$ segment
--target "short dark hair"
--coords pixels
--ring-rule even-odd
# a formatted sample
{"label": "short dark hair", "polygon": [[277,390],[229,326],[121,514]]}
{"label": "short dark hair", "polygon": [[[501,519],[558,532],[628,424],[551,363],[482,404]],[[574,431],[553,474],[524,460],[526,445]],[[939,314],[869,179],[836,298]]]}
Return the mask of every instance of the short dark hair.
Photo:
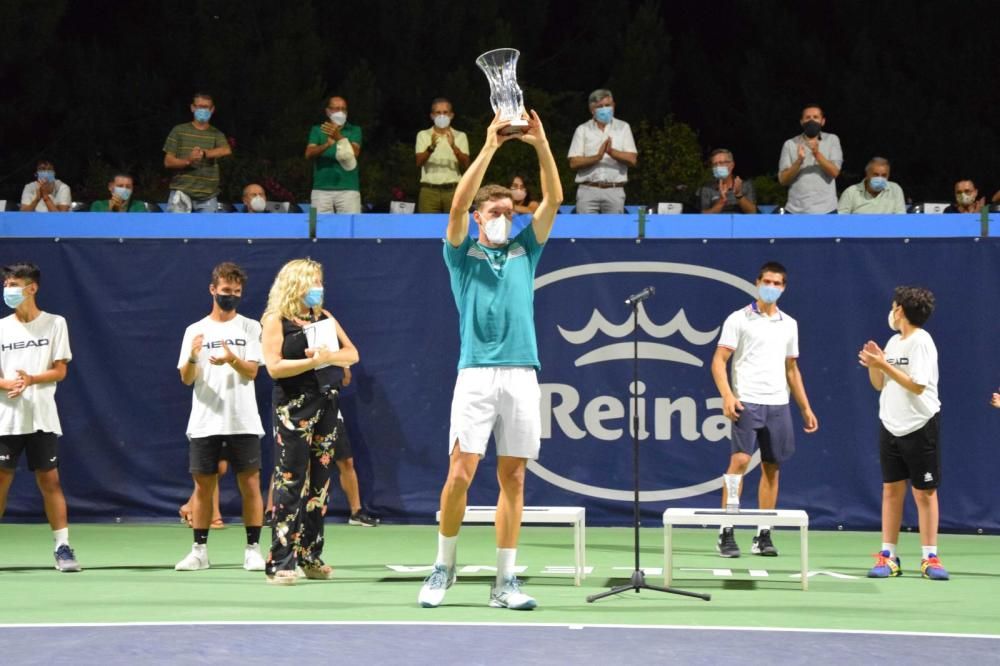
{"label": "short dark hair", "polygon": [[126,172],[122,171],[113,174],[109,180],[109,183],[113,183],[117,178],[127,178],[133,181],[134,186],[134,177],[130,174]]}
{"label": "short dark hair", "polygon": [[920,327],[927,321],[933,312],[935,305],[935,299],[933,293],[926,288],[911,286],[897,286],[893,293],[893,301],[902,308],[907,320],[915,326]]}
{"label": "short dark hair", "polygon": [[244,270],[238,265],[229,261],[218,264],[212,271],[212,285],[217,285],[222,280],[234,282],[244,286],[247,282],[248,276]]}
{"label": "short dark hair", "polygon": [[192,98],[192,103],[195,99],[200,98],[205,99],[209,101],[214,105],[214,100],[213,96],[209,93],[205,92],[195,92]]}
{"label": "short dark hair", "polygon": [[968,182],[972,183],[973,187],[978,190],[978,186],[974,179],[966,177],[960,177],[954,181],[953,187],[958,185],[958,183],[964,182]]}
{"label": "short dark hair", "polygon": [[25,279],[36,284],[40,284],[40,270],[35,264],[28,262],[18,262],[2,267],[2,273],[4,281],[11,278],[20,279]]}
{"label": "short dark hair", "polygon": [[825,113],[821,105],[817,103],[807,103],[801,108],[800,115],[805,112],[806,109],[812,108],[816,108],[820,111],[820,115],[825,117]]}
{"label": "short dark hair", "polygon": [[784,265],[776,261],[768,261],[762,265],[758,273],[757,280],[762,279],[764,273],[768,272],[781,274],[783,279],[783,283],[787,284],[787,270]]}
{"label": "short dark hair", "polygon": [[490,201],[498,200],[504,198],[508,198],[512,199],[512,194],[510,189],[504,186],[494,184],[490,184],[481,187],[475,196],[473,203],[474,210],[480,210],[483,205]]}
{"label": "short dark hair", "polygon": [[40,158],[36,163],[36,169],[43,166],[48,166],[54,169],[55,165],[53,161],[49,159],[45,158]]}
{"label": "short dark hair", "polygon": [[453,105],[451,101],[447,98],[443,97],[435,97],[431,102],[430,107],[432,111],[435,105],[443,103],[447,103],[453,109]]}

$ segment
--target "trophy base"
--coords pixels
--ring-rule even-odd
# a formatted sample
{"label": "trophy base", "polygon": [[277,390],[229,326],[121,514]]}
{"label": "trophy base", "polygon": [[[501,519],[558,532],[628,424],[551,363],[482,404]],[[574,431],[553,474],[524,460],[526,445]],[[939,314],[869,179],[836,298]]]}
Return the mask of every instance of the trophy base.
{"label": "trophy base", "polygon": [[520,118],[511,121],[510,125],[500,130],[498,134],[504,136],[521,135],[527,132],[529,125],[527,121]]}

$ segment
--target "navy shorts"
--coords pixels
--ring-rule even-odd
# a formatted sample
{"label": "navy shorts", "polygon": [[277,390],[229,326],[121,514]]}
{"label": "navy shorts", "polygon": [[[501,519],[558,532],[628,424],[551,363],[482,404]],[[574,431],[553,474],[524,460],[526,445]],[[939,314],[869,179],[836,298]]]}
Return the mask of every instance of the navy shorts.
{"label": "navy shorts", "polygon": [[880,460],[884,484],[908,480],[914,488],[925,490],[937,488],[940,482],[941,456],[939,441],[940,425],[938,412],[919,429],[906,435],[897,437],[891,433],[880,422]]}
{"label": "navy shorts", "polygon": [[189,453],[189,471],[193,474],[217,474],[220,459],[228,459],[233,466],[236,473],[260,469],[261,465],[261,448],[260,437],[253,434],[239,434],[237,435],[219,435],[200,438],[191,438]]}
{"label": "navy shorts", "polygon": [[778,465],[787,460],[794,454],[795,448],[794,435],[789,404],[779,405],[764,405],[742,402],[744,408],[737,421],[733,422],[731,451],[745,453],[751,456],[759,447],[762,461]]}
{"label": "navy shorts", "polygon": [[22,452],[26,453],[27,466],[30,471],[46,471],[58,468],[58,458],[57,449],[58,435],[48,432],[38,431],[33,433],[17,435],[0,436],[0,468],[15,470]]}

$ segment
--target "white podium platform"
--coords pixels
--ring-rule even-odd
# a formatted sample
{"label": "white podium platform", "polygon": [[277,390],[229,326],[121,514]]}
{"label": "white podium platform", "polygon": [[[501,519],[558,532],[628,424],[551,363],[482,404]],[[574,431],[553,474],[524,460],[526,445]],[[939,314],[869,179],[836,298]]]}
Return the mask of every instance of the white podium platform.
{"label": "white podium platform", "polygon": [[774,527],[798,527],[800,532],[801,568],[801,585],[803,590],[808,590],[808,515],[805,511],[780,509],[766,510],[751,510],[743,509],[738,513],[727,513],[721,508],[670,508],[663,512],[664,538],[664,585],[671,585],[673,560],[672,530],[675,525],[688,526],[717,527],[723,524],[735,526],[753,526],[764,524]]}

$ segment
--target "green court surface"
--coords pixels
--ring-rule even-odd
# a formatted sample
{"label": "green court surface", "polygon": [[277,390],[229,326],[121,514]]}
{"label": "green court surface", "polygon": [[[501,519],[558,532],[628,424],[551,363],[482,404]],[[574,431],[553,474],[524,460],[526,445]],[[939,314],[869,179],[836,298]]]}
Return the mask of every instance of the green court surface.
{"label": "green court surface", "polygon": [[[176,573],[172,566],[190,549],[191,531],[181,524],[72,524],[71,539],[84,572],[61,574],[52,569],[51,536],[46,525],[0,524],[0,624],[52,623],[257,621],[492,622],[762,627],[981,634],[1000,635],[996,609],[1000,591],[1000,537],[946,534],[939,539],[942,561],[953,577],[945,583],[919,578],[920,546],[916,534],[904,534],[900,547],[904,576],[896,579],[872,580],[864,577],[881,540],[877,533],[810,532],[810,590],[800,589],[797,531],[776,531],[777,559],[749,556],[750,530],[737,530],[737,540],[746,554],[739,559],[725,560],[714,554],[715,529],[675,529],[675,587],[713,595],[710,602],[651,591],[629,592],[590,604],[585,596],[628,581],[633,564],[631,528],[592,528],[587,529],[587,565],[592,569],[580,588],[572,584],[572,530],[559,527],[524,527],[518,557],[526,590],[539,600],[539,609],[528,613],[487,608],[491,572],[466,570],[438,609],[419,609],[415,600],[425,571],[411,569],[431,564],[436,550],[436,527],[384,525],[371,529],[329,523],[324,558],[336,571],[332,581],[303,581],[289,588],[266,585],[264,575],[242,570],[243,529],[235,523],[209,536],[210,570]],[[492,527],[463,527],[458,551],[460,568],[495,565]],[[663,529],[643,528],[642,564],[650,584],[661,584]]]}

